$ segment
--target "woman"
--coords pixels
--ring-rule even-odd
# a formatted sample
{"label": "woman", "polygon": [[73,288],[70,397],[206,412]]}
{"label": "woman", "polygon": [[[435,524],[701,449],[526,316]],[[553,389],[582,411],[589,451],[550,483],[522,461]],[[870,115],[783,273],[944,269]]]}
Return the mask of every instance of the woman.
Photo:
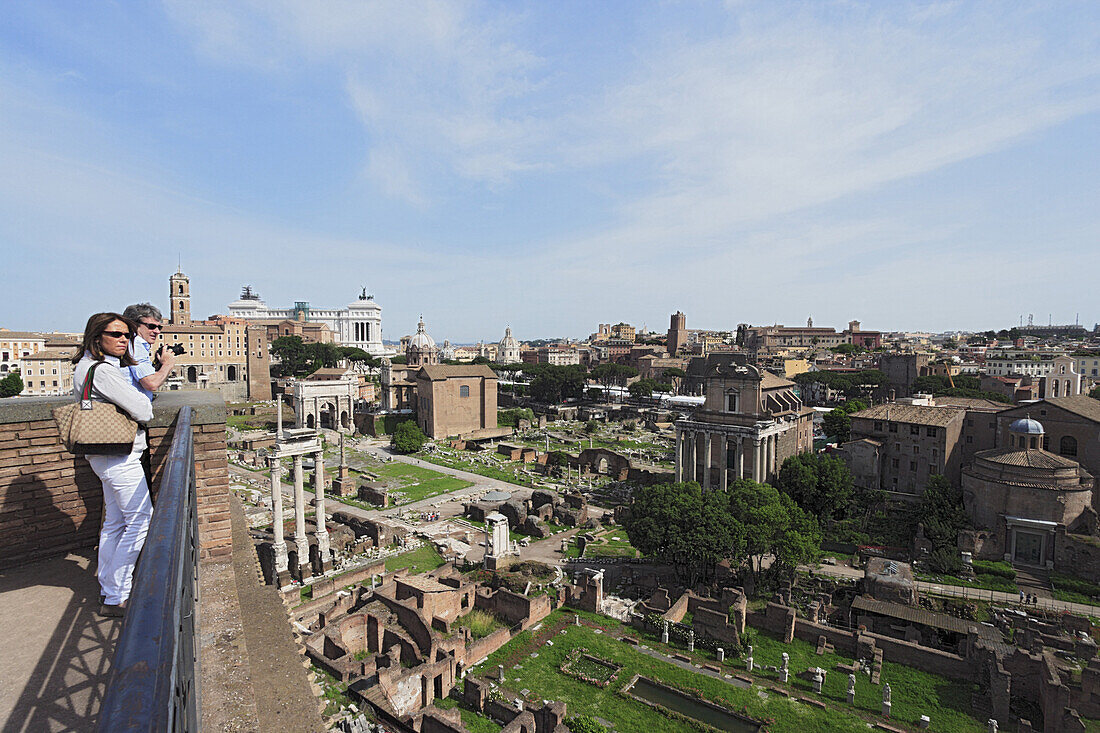
{"label": "woman", "polygon": [[92,314],[86,325],[81,352],[74,356],[74,393],[79,397],[87,375],[93,365],[100,363],[94,372],[91,396],[93,400],[111,402],[126,412],[139,423],[132,450],[126,455],[87,455],[87,460],[103,484],[104,512],[99,542],[97,575],[104,599],[99,609],[99,616],[122,617],[131,588],[133,569],[147,534],[152,508],[147,481],[140,460],[147,445],[145,431],[141,424],[153,417],[151,401],[132,385],[127,367],[135,363],[127,350],[134,329],[127,319],[115,312]]}

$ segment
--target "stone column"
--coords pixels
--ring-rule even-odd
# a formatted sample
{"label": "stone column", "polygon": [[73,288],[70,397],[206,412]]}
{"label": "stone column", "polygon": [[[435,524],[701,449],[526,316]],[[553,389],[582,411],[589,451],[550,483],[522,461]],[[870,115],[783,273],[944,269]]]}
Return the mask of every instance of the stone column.
{"label": "stone column", "polygon": [[728,484],[727,468],[728,464],[728,436],[723,433],[719,435],[719,489],[724,492],[727,488]]}
{"label": "stone column", "polygon": [[316,536],[318,544],[318,556],[320,560],[322,573],[332,568],[332,559],[329,538],[326,525],[324,485],[325,480],[323,448],[317,452],[314,458],[315,463],[314,478],[316,518]]}
{"label": "stone column", "polygon": [[701,484],[704,490],[709,489],[710,485],[712,460],[711,441],[711,434],[708,432],[703,432],[703,475]]}
{"label": "stone column", "polygon": [[763,480],[761,476],[763,467],[762,449],[763,441],[761,437],[754,437],[753,440],[752,475],[752,479],[757,482],[762,482]]}
{"label": "stone column", "polygon": [[308,565],[309,557],[309,547],[305,521],[305,504],[303,478],[303,461],[301,455],[294,455],[293,460],[294,494],[295,508],[295,523],[294,540],[298,553],[298,563],[300,567]]}
{"label": "stone column", "polygon": [[[273,546],[275,561],[275,571],[276,575],[287,572],[289,566],[287,549],[284,537],[283,518],[283,502],[281,480],[282,466],[277,458],[270,458],[271,471],[270,475],[272,498],[272,509],[274,541]],[[277,578],[274,585],[280,585]]]}
{"label": "stone column", "polygon": [[684,448],[683,434],[681,429],[677,427],[675,431],[676,433],[676,444],[675,477],[675,482],[681,482],[683,478]]}
{"label": "stone column", "polygon": [[687,470],[682,478],[683,481],[692,481],[696,480],[696,456],[697,436],[696,432],[692,432],[689,440]]}
{"label": "stone column", "polygon": [[736,453],[735,462],[735,473],[736,479],[740,480],[744,478],[744,436],[738,435],[736,439],[736,444],[735,449]]}

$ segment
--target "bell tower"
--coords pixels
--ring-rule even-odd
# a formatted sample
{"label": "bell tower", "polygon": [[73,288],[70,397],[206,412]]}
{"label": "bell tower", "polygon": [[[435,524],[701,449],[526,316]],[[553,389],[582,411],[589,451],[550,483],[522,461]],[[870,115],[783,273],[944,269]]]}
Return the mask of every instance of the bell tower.
{"label": "bell tower", "polygon": [[190,305],[189,278],[179,270],[170,277],[170,298],[171,324],[177,326],[187,326],[191,324]]}

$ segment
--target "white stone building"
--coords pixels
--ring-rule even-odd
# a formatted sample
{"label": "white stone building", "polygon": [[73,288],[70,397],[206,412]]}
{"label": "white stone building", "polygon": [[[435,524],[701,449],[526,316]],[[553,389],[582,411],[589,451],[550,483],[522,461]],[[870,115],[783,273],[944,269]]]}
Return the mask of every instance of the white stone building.
{"label": "white stone building", "polygon": [[358,378],[348,370],[324,368],[309,376],[295,381],[293,385],[294,406],[297,427],[312,429],[323,428],[342,431],[354,430],[354,406],[358,396]]}
{"label": "white stone building", "polygon": [[242,297],[228,306],[231,317],[247,320],[276,320],[287,319],[323,323],[329,328],[338,343],[345,346],[360,348],[372,356],[393,356],[395,352],[382,344],[382,309],[364,289],[357,300],[340,309],[312,309],[307,302],[297,302],[293,308],[283,309],[274,309],[267,306],[258,295],[254,294],[246,287]]}
{"label": "white stone building", "polygon": [[502,364],[511,364],[518,363],[522,361],[519,342],[513,337],[511,327],[506,327],[505,337],[498,343],[495,362]]}

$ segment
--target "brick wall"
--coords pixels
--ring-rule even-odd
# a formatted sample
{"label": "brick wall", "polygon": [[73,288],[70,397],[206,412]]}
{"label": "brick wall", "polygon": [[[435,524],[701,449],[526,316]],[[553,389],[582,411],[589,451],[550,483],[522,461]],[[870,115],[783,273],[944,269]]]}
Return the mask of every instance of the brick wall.
{"label": "brick wall", "polygon": [[[102,514],[102,486],[85,459],[70,455],[62,446],[51,409],[70,401],[66,398],[21,398],[0,401],[0,556],[20,563],[96,545]],[[154,498],[173,436],[176,416],[183,405],[192,406],[201,557],[205,559],[227,559],[231,552],[228,468],[226,456],[225,407],[218,392],[179,391],[166,393],[155,400],[155,415],[148,428],[150,448],[148,455]]]}

